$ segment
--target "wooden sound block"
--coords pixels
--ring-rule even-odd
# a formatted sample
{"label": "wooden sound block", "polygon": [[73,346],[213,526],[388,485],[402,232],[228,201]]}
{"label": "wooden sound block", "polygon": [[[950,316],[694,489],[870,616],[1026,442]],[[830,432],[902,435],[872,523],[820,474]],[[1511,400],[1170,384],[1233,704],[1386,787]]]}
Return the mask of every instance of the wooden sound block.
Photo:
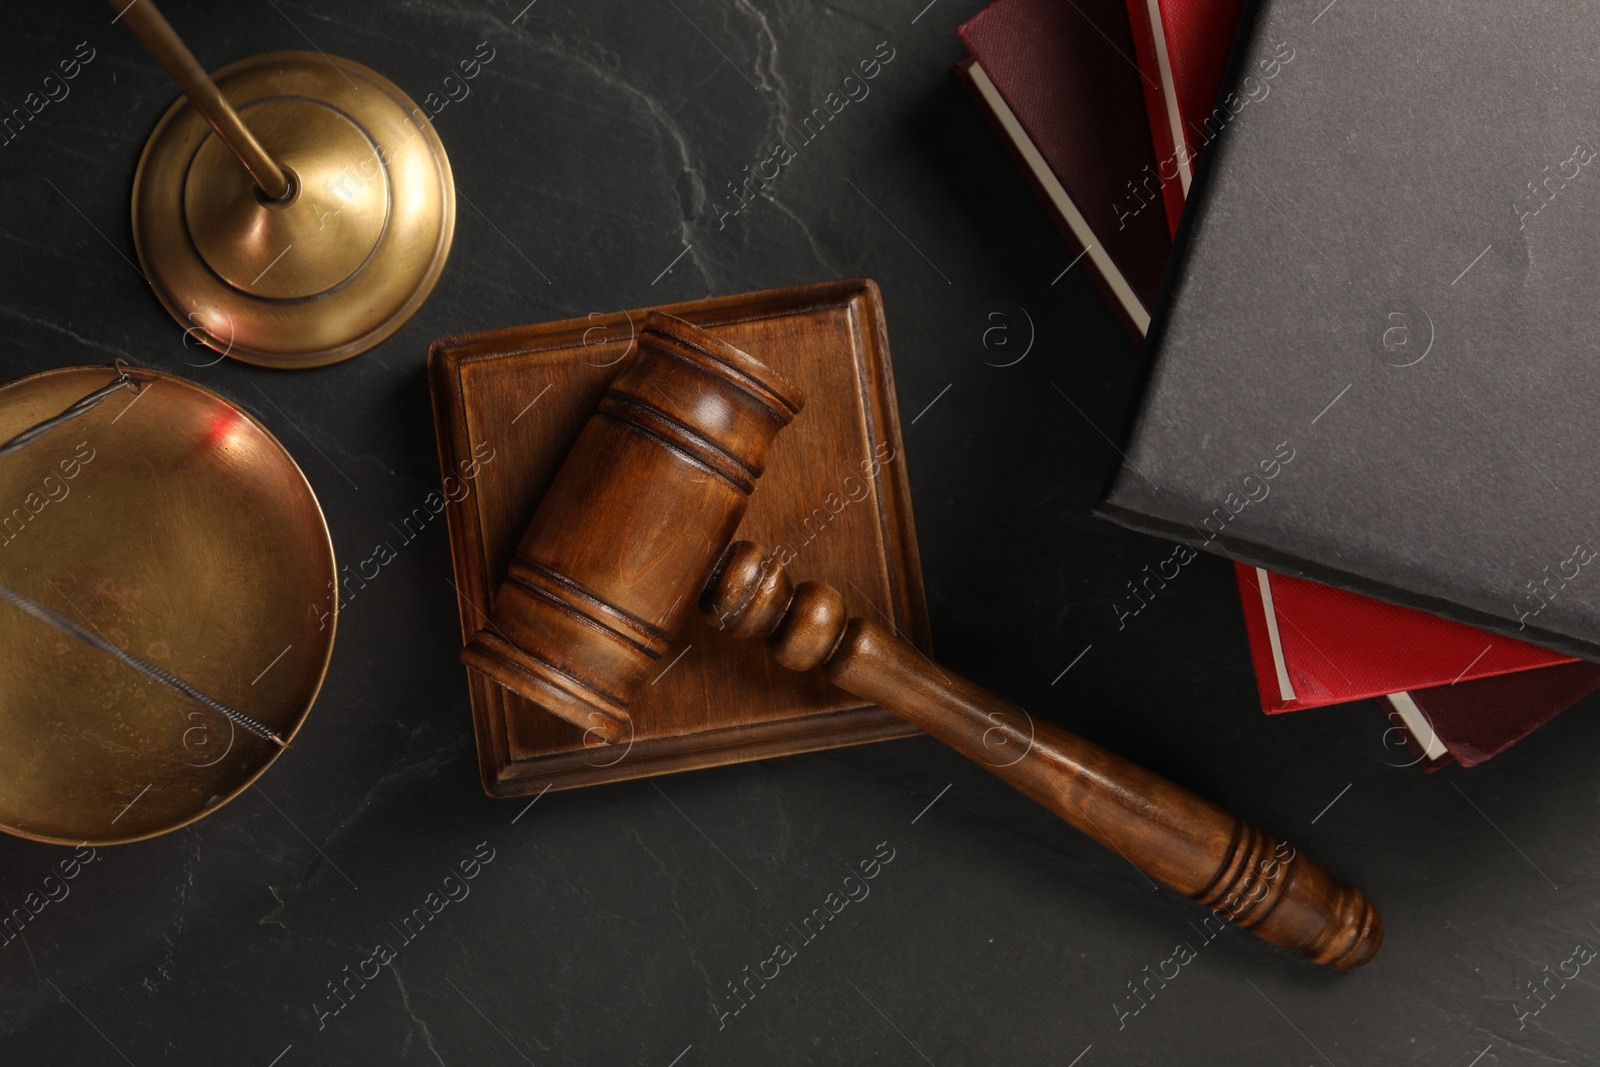
{"label": "wooden sound block", "polygon": [[[924,653],[930,652],[929,630],[880,293],[871,280],[851,279],[662,307],[750,353],[799,386],[807,399],[805,409],[777,439],[737,536],[767,544],[796,580],[824,578],[842,590],[846,611],[888,624]],[[491,796],[515,796],[912,735],[915,726],[834,686],[818,673],[796,674],[774,664],[763,647],[718,633],[697,616],[661,661],[661,671],[632,704],[632,735],[611,746],[470,670],[468,679],[483,785]],[[487,623],[499,584],[538,503],[614,376],[632,352],[645,309],[439,339],[430,348],[429,367],[464,643]]]}

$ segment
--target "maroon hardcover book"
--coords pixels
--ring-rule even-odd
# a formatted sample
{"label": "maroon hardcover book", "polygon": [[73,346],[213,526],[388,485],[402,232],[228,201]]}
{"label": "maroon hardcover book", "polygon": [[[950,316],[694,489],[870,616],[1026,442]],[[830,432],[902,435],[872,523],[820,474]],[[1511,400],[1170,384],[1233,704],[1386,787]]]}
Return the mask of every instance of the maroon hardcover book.
{"label": "maroon hardcover book", "polygon": [[[1383,698],[1405,721],[1408,745],[1427,771],[1455,763],[1469,767],[1495,756],[1600,687],[1600,666],[1583,660],[1526,672],[1416,690]],[[1409,697],[1413,706],[1406,710],[1396,699]]]}
{"label": "maroon hardcover book", "polygon": [[[1065,237],[1089,268],[1113,307],[1141,341],[1149,323],[1149,309],[1158,295],[1171,243],[1162,209],[1132,211],[1147,175],[1154,173],[1155,161],[1132,36],[1124,0],[997,0],[958,30],[972,57],[956,66],[958,74]],[[1153,185],[1146,195],[1160,199]]]}

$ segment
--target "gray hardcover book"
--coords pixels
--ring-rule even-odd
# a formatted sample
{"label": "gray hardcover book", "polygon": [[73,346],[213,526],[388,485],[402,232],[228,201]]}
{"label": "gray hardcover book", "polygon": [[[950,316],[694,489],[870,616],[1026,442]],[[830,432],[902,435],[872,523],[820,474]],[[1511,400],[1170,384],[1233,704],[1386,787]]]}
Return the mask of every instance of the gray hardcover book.
{"label": "gray hardcover book", "polygon": [[1136,529],[1182,539],[1243,561],[1300,574],[1587,658],[1600,659],[1600,75],[1600,21],[1587,5],[1291,0],[1267,0],[1257,12],[1230,85],[1208,122],[1223,131],[1208,148],[1152,335],[1148,387],[1101,513]]}

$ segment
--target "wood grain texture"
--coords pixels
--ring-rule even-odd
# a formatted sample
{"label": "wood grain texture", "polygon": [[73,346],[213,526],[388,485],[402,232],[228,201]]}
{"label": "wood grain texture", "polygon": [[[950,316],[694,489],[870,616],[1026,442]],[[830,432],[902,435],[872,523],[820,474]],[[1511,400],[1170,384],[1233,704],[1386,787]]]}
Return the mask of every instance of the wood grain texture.
{"label": "wood grain texture", "polygon": [[[854,279],[660,308],[760,357],[806,395],[805,414],[777,437],[737,535],[789,547],[794,574],[837,581],[850,611],[888,620],[918,648],[929,650],[929,632],[880,296],[872,281]],[[725,640],[692,616],[631,704],[631,728],[614,744],[542,711],[475,672],[467,671],[483,785],[492,796],[513,796],[912,735],[915,727],[817,676],[779,670],[759,646]],[[463,642],[482,629],[537,506],[618,372],[634,354],[645,311],[629,311],[438,340],[431,347],[429,369],[443,474],[463,491],[445,494]],[[469,486],[462,474],[474,464],[477,471]]]}
{"label": "wood grain texture", "polygon": [[487,621],[470,639],[460,657],[467,666],[608,744],[634,737],[631,703],[646,682],[672,666],[663,659],[693,610],[694,592],[703,587],[746,511],[773,439],[803,408],[803,395],[796,386],[738,349],[681,320],[654,310],[645,318],[635,351],[587,422],[520,542]]}

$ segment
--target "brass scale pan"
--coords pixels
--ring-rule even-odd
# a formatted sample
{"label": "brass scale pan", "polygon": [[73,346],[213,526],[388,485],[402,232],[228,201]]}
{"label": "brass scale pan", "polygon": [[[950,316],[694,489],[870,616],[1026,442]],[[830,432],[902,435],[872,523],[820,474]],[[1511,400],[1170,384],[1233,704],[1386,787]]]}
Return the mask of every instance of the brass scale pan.
{"label": "brass scale pan", "polygon": [[[136,368],[137,389],[115,392],[99,405],[0,460],[0,582],[263,724],[283,739],[292,738],[310,710],[330,662],[336,618],[334,553],[322,511],[300,468],[268,430],[223,397],[179,377]],[[241,793],[274,761],[281,748],[11,606],[0,602],[0,830],[46,842],[108,844],[143,839],[190,823]],[[116,379],[113,368],[90,366],[49,370],[0,386],[0,440],[8,440]]]}

